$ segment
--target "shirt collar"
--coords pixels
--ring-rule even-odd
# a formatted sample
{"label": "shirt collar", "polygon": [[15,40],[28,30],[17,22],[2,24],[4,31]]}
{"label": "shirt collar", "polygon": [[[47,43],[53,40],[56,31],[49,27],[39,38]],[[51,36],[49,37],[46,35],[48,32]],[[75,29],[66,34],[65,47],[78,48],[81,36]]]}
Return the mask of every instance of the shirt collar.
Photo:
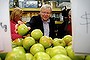
{"label": "shirt collar", "polygon": [[50,21],[50,19],[46,20],[48,21],[41,20],[44,22],[49,23]]}

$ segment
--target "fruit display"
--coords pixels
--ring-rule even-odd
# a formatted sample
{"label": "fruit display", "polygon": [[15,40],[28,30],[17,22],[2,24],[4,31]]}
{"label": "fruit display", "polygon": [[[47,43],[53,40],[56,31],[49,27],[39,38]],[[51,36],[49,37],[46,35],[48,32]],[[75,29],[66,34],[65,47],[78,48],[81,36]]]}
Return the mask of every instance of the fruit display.
{"label": "fruit display", "polygon": [[30,35],[31,36],[27,36],[23,38],[19,38],[12,41],[12,51],[10,52],[4,53],[0,53],[0,60],[90,60],[90,55],[85,55],[87,56],[81,55],[75,55],[75,54],[72,48],[72,36],[68,35],[67,35],[62,38],[63,39],[57,38],[52,39],[52,38],[47,36],[43,36],[43,33],[40,31],[42,30],[36,29],[32,31]]}

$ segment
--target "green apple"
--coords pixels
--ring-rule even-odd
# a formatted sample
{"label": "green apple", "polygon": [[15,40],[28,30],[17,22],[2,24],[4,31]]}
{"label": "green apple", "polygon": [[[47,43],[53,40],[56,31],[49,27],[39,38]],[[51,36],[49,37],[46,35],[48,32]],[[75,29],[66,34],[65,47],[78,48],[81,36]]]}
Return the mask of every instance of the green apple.
{"label": "green apple", "polygon": [[12,41],[11,44],[12,44],[12,48],[14,48],[18,46],[19,45],[15,45],[17,44]]}
{"label": "green apple", "polygon": [[54,38],[53,42],[53,46],[61,46],[65,47],[66,44],[65,41],[61,40],[63,39],[58,38]]}
{"label": "green apple", "polygon": [[52,39],[50,37],[46,36],[42,36],[39,41],[39,43],[40,43],[46,48],[50,47],[52,44]]}
{"label": "green apple", "polygon": [[21,52],[25,53],[26,52],[24,48],[22,46],[18,46],[14,48],[13,47],[12,51],[17,52]]}
{"label": "green apple", "polygon": [[44,52],[45,50],[43,45],[39,43],[36,43],[38,44],[34,44],[32,47],[31,45],[30,52],[31,53],[34,55],[38,52]]}
{"label": "green apple", "polygon": [[60,46],[54,46],[51,50],[52,54],[51,52],[51,57],[52,57],[58,54],[62,54],[67,55],[67,53],[64,47]]}
{"label": "green apple", "polygon": [[62,38],[64,41],[65,41],[66,45],[70,42],[72,41],[72,36],[71,35],[67,35]]}
{"label": "green apple", "polygon": [[72,45],[72,41],[68,43],[67,46],[68,46]]}
{"label": "green apple", "polygon": [[23,40],[23,38],[18,38],[14,40],[13,43],[14,44],[18,46],[22,46]]}
{"label": "green apple", "polygon": [[67,52],[67,55],[71,58],[73,58],[75,55],[72,49],[72,45],[65,47]]}
{"label": "green apple", "polygon": [[13,52],[8,52],[5,58],[5,60],[26,60],[26,56],[24,52],[17,51],[19,52],[15,51],[11,51]]}
{"label": "green apple", "polygon": [[25,51],[23,47],[22,46],[18,46],[18,47],[13,48],[11,52],[8,52],[5,58],[5,60],[26,60]]}
{"label": "green apple", "polygon": [[42,31],[39,29],[35,29],[31,32],[31,36],[36,40],[39,40],[43,35]]}
{"label": "green apple", "polygon": [[26,56],[26,60],[33,60],[33,55],[31,53],[27,53],[25,54]]}
{"label": "green apple", "polygon": [[26,34],[29,30],[27,26],[24,24],[20,24],[22,25],[19,25],[17,29],[18,29],[17,32],[18,30],[18,34],[22,35],[22,36]]}
{"label": "green apple", "polygon": [[52,48],[52,47],[48,48],[47,47],[45,51],[51,58]]}
{"label": "green apple", "polygon": [[50,57],[47,53],[43,52],[39,52],[35,54],[33,60],[50,60]]}
{"label": "green apple", "polygon": [[60,54],[58,54],[54,56],[50,59],[53,60],[73,60],[71,58],[66,55]]}
{"label": "green apple", "polygon": [[66,49],[67,53],[67,54],[71,59],[76,60],[84,60],[85,56],[83,55],[75,55],[75,54],[72,48],[72,45],[69,46],[68,45]]}
{"label": "green apple", "polygon": [[86,56],[85,60],[90,60],[90,55],[86,55]]}
{"label": "green apple", "polygon": [[83,55],[78,55],[74,57],[73,60],[84,60],[85,58],[85,56]]}
{"label": "green apple", "polygon": [[32,45],[35,44],[35,39],[32,37],[27,37],[23,39],[23,47],[27,50],[29,50]]}

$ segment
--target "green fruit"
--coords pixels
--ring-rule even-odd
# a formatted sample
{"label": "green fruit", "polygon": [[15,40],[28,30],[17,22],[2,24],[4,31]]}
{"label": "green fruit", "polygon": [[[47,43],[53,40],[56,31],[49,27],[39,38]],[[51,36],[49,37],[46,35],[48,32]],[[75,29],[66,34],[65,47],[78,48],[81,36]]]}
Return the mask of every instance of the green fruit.
{"label": "green fruit", "polygon": [[86,60],[90,60],[90,55],[87,55],[85,59]]}
{"label": "green fruit", "polygon": [[33,60],[33,55],[31,53],[27,53],[25,54],[26,56],[26,60]]}
{"label": "green fruit", "polygon": [[14,48],[13,48],[11,52],[8,52],[8,53],[5,58],[5,60],[26,60],[25,51],[23,47],[22,46],[18,46]]}
{"label": "green fruit", "polygon": [[66,48],[67,54],[71,59],[76,60],[84,60],[85,56],[83,55],[75,55],[74,51],[72,49],[72,45],[71,45],[67,47]]}
{"label": "green fruit", "polygon": [[17,29],[18,33],[19,34],[23,36],[24,35],[29,31],[27,26],[24,24],[22,24],[18,26],[18,31]]}
{"label": "green fruit", "polygon": [[22,46],[23,42],[23,38],[18,38],[14,40],[13,43],[14,44],[20,46]]}
{"label": "green fruit", "polygon": [[18,46],[12,49],[14,50],[11,51],[16,52],[21,52],[25,53],[25,51],[23,47],[22,46]]}
{"label": "green fruit", "polygon": [[50,47],[52,44],[52,39],[50,37],[46,36],[42,36],[39,41],[39,43],[40,43],[46,48]]}
{"label": "green fruit", "polygon": [[50,59],[53,60],[73,60],[71,58],[66,55],[60,54],[58,54],[54,56]]}
{"label": "green fruit", "polygon": [[32,45],[35,44],[35,39],[31,37],[26,37],[25,39],[24,37],[23,43],[23,47],[27,50],[29,50]]}
{"label": "green fruit", "polygon": [[31,36],[36,40],[40,39],[43,35],[42,31],[39,29],[35,29],[31,32]]}
{"label": "green fruit", "polygon": [[35,44],[30,48],[30,54],[31,52],[34,56],[37,52],[44,52],[45,50],[43,45],[39,43]]}
{"label": "green fruit", "polygon": [[58,38],[54,38],[53,42],[53,46],[61,46],[65,47],[66,44],[65,41],[61,40],[63,39]]}
{"label": "green fruit", "polygon": [[72,41],[68,43],[67,46],[68,46],[72,45]]}
{"label": "green fruit", "polygon": [[72,41],[72,36],[71,35],[67,35],[62,38],[64,41],[65,41],[66,45],[70,42]]}
{"label": "green fruit", "polygon": [[14,48],[18,46],[19,45],[15,45],[17,44],[12,41],[11,44],[12,42],[12,48]]}
{"label": "green fruit", "polygon": [[48,48],[44,51],[51,57],[52,49],[52,47]]}
{"label": "green fruit", "polygon": [[13,51],[12,52],[8,52],[8,54],[6,56],[5,60],[26,60],[26,58],[25,53],[21,52],[17,52]]}
{"label": "green fruit", "polygon": [[52,57],[58,54],[62,54],[67,55],[67,53],[64,47],[60,46],[56,46],[51,49],[52,54],[51,52],[51,57]]}
{"label": "green fruit", "polygon": [[33,60],[50,60],[50,57],[47,53],[43,52],[39,52],[35,54]]}

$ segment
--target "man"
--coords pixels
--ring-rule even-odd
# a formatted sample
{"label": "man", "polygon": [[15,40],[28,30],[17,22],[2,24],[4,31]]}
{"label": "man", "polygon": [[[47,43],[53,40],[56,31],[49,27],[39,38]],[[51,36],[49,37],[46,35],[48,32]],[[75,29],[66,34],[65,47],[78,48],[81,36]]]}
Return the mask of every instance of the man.
{"label": "man", "polygon": [[30,21],[25,24],[32,29],[29,30],[31,31],[35,29],[40,29],[43,33],[46,37],[47,36],[54,38],[55,36],[55,31],[54,33],[55,27],[54,29],[55,23],[53,18],[51,18],[52,10],[51,6],[47,4],[43,5],[42,6],[40,9],[40,12],[38,16],[33,16]]}

